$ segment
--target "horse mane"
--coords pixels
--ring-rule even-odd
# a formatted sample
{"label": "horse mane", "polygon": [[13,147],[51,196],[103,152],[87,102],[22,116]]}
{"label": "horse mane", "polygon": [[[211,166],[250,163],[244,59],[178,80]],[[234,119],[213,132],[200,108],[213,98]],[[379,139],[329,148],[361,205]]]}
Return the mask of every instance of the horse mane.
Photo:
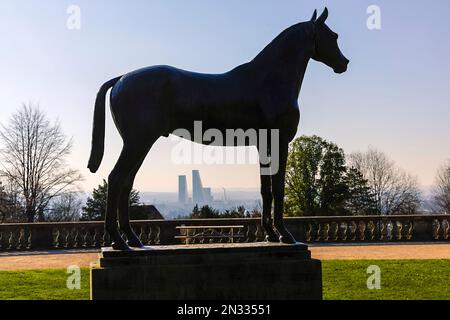
{"label": "horse mane", "polygon": [[[290,27],[285,30],[280,34],[263,49],[252,61],[254,63],[269,63],[275,59],[280,58],[286,51],[291,44],[295,41],[301,42],[302,38],[297,36],[303,33],[305,42],[310,36],[312,23],[308,22],[303,22],[294,25]],[[296,39],[292,39],[294,36]]]}

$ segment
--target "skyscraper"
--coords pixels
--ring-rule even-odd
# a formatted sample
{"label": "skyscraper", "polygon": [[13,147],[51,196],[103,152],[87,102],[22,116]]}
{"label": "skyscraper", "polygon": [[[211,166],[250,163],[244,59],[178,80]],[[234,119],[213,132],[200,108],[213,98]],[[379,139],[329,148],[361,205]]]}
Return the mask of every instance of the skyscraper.
{"label": "skyscraper", "polygon": [[203,188],[203,194],[205,203],[209,204],[213,203],[214,199],[212,195],[212,189],[210,188]]}
{"label": "skyscraper", "polygon": [[185,205],[187,202],[187,196],[188,198],[187,191],[187,180],[186,176],[179,176],[179,189],[178,196],[179,202],[181,205]]}
{"label": "skyscraper", "polygon": [[196,205],[200,205],[204,203],[204,193],[201,179],[200,174],[198,170],[193,170],[192,172],[193,192],[193,204]]}

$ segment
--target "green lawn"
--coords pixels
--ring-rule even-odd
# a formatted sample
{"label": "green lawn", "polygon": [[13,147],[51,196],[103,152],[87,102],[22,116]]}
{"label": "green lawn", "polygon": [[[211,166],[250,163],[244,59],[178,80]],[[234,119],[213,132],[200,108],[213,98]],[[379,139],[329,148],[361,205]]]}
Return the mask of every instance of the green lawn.
{"label": "green lawn", "polygon": [[[386,261],[366,261],[323,261],[323,270],[324,298],[328,300],[446,300],[450,300],[450,260],[408,260]],[[367,281],[370,275],[367,272],[367,268],[372,265],[376,265],[380,267],[381,271],[381,290],[367,290]]]}
{"label": "green lawn", "polygon": [[90,298],[89,269],[82,269],[81,276],[81,290],[71,290],[67,289],[67,279],[70,274],[66,274],[66,270],[44,270],[22,271],[0,271],[0,300],[85,300]]}
{"label": "green lawn", "polygon": [[[430,260],[420,261],[416,260],[398,261],[366,261],[323,261],[324,299],[331,300],[364,299],[364,300],[383,299],[391,300],[402,299],[420,300],[425,299],[450,299],[450,260]],[[65,270],[47,270],[4,272],[0,272],[0,300],[8,299],[63,300],[67,299],[72,300],[89,299],[89,269],[82,269],[82,290],[70,290],[66,288],[66,282],[68,275]],[[378,265],[381,270],[381,290],[367,290],[367,268],[372,265]]]}

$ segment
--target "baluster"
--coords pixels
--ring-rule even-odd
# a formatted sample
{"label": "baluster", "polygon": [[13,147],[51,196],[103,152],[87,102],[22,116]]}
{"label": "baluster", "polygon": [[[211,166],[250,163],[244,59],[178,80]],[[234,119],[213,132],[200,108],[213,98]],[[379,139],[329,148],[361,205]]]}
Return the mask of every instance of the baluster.
{"label": "baluster", "polygon": [[328,242],[330,238],[330,225],[329,223],[325,223],[324,225],[323,232],[323,241]]}
{"label": "baluster", "polygon": [[[210,244],[215,242],[216,241],[218,240],[214,239],[214,236],[220,235],[220,231],[217,229],[210,229],[210,237],[208,242],[207,240],[208,244],[209,242]],[[230,233],[226,235],[228,236],[228,238],[230,237],[231,233]],[[230,240],[229,238],[229,242],[231,242]]]}
{"label": "baluster", "polygon": [[262,241],[263,237],[263,233],[261,229],[261,225],[259,224],[258,223],[256,227],[255,238],[255,242],[257,242]]}
{"label": "baluster", "polygon": [[84,238],[84,242],[83,246],[86,248],[91,248],[92,246],[92,240],[91,231],[92,229],[88,227],[86,227],[85,230]]}
{"label": "baluster", "polygon": [[94,248],[98,248],[101,244],[100,243],[100,239],[98,229],[97,227],[94,227],[93,242],[93,246]]}
{"label": "baluster", "polygon": [[145,228],[145,225],[141,225],[139,234],[138,236],[141,241],[144,245],[147,243],[147,236]]}
{"label": "baluster", "polygon": [[356,238],[357,225],[355,221],[351,221],[349,228],[350,230],[350,240],[355,242]]}
{"label": "baluster", "polygon": [[239,228],[236,235],[237,235],[236,242],[238,243],[242,243],[244,238],[243,237],[243,228]]}
{"label": "baluster", "polygon": [[449,233],[450,225],[448,220],[446,219],[445,218],[442,222],[443,234],[443,239],[445,240],[449,240]]}
{"label": "baluster", "polygon": [[96,247],[96,228],[97,227],[93,226],[89,228],[88,227],[89,236],[88,234],[88,238],[89,244],[88,242],[89,247],[94,248]]}
{"label": "baluster", "polygon": [[386,230],[385,223],[382,221],[379,222],[380,232],[380,241],[384,241],[385,239],[385,232]]}
{"label": "baluster", "polygon": [[[151,224],[148,228],[148,236],[147,234],[148,242],[146,242],[150,245],[154,243],[153,240],[153,227]],[[189,236],[189,232],[187,231],[183,231],[186,232],[186,236]],[[186,243],[187,244],[189,244],[189,240],[187,238]]]}
{"label": "baluster", "polygon": [[16,245],[15,235],[14,231],[11,231],[10,234],[10,236],[8,240],[8,245],[9,243],[8,248],[9,250],[13,250],[17,248]]}
{"label": "baluster", "polygon": [[213,239],[213,237],[217,235],[217,231],[216,229],[208,228],[210,229],[206,229],[204,234],[203,235],[203,243],[207,244],[212,242],[209,240]]}
{"label": "baluster", "polygon": [[61,233],[61,229],[56,229],[55,232],[55,237],[54,244],[55,248],[59,248],[63,247],[61,245],[61,240],[62,238]]}
{"label": "baluster", "polygon": [[409,223],[409,227],[408,227],[406,239],[408,240],[412,240],[413,237],[414,227],[413,221],[410,221]]}
{"label": "baluster", "polygon": [[441,230],[439,219],[438,221],[437,219],[433,221],[432,228],[433,236],[434,240],[440,240],[440,228]]}
{"label": "baluster", "polygon": [[25,227],[23,230],[23,248],[24,250],[28,250],[31,249],[31,228]]}
{"label": "baluster", "polygon": [[27,246],[26,248],[27,250],[31,249],[32,244],[31,241],[33,241],[33,235],[31,229],[32,228],[28,229],[28,235],[26,239],[26,242]]}
{"label": "baluster", "polygon": [[[212,244],[210,243],[214,243],[218,240],[213,238],[214,236],[221,235],[220,232],[220,230],[216,229],[211,229],[210,232],[210,237],[211,237],[208,242],[208,243]],[[230,233],[226,235],[229,237],[231,236],[231,231]],[[229,238],[229,242],[231,242],[230,240]]]}
{"label": "baluster", "polygon": [[305,237],[307,242],[311,242],[312,238],[312,228],[313,228],[311,223],[308,223],[308,226],[306,232],[306,237]]}
{"label": "baluster", "polygon": [[[24,250],[28,250],[31,246],[30,239],[31,229],[28,227],[24,227],[23,232],[22,249]],[[54,249],[53,242],[52,244],[52,249]]]}
{"label": "baluster", "polygon": [[365,234],[367,227],[365,222],[364,221],[360,221],[358,225],[359,237],[361,241],[365,241],[366,240],[366,236]]}
{"label": "baluster", "polygon": [[198,240],[200,244],[204,244],[205,242],[205,236],[207,236],[208,232],[209,229],[202,229],[198,234]]}
{"label": "baluster", "polygon": [[193,235],[193,243],[197,243],[200,244],[202,240],[202,237],[200,237],[204,234],[204,230],[198,229],[194,229],[193,231],[192,229]]}
{"label": "baluster", "polygon": [[66,228],[64,229],[66,234],[66,235],[64,243],[65,244],[64,247],[67,248],[71,247],[72,237],[72,232],[71,228]]}
{"label": "baluster", "polygon": [[319,242],[320,242],[321,238],[321,225],[320,223],[316,224],[318,225],[317,230],[316,236],[316,240],[314,241]]}
{"label": "baluster", "polygon": [[402,234],[403,230],[403,223],[399,221],[397,221],[396,223],[397,229],[396,227],[397,235],[397,240],[402,240],[403,236]]}
{"label": "baluster", "polygon": [[83,228],[79,230],[80,236],[80,246],[81,246],[85,248],[88,246],[88,232],[87,228]]}
{"label": "baluster", "polygon": [[375,225],[373,221],[369,221],[369,224],[368,222],[367,226],[369,233],[369,240],[372,241],[375,239]]}
{"label": "baluster", "polygon": [[347,241],[348,224],[346,222],[342,222],[340,225],[341,229],[341,240],[343,241]]}
{"label": "baluster", "polygon": [[76,226],[74,229],[74,240],[73,247],[76,248],[80,247],[81,246],[80,235],[80,231]]}
{"label": "baluster", "polygon": [[234,242],[234,239],[232,239],[233,234],[232,233],[232,228],[228,234],[224,228],[220,228],[218,232],[220,236],[220,238],[217,238],[215,241],[215,243],[225,243],[226,241],[226,235],[229,239],[229,242]]}
{"label": "baluster", "polygon": [[25,236],[24,234],[25,232],[23,228],[21,228],[18,230],[18,234],[17,247],[16,245],[17,250],[21,250],[24,249],[25,245],[24,244],[25,240]]}
{"label": "baluster", "polygon": [[393,231],[394,227],[392,221],[388,221],[386,228],[387,234],[387,239],[388,241],[392,241],[393,237]]}
{"label": "baluster", "polygon": [[[191,242],[192,240],[192,244],[197,244],[201,242],[201,238],[198,236],[200,235],[204,232],[199,229],[194,229],[190,231],[192,232],[191,238],[192,236]],[[155,226],[155,228],[155,245],[156,243],[156,236],[157,230]]]}
{"label": "baluster", "polygon": [[339,240],[339,224],[336,222],[334,222],[332,223],[333,227],[333,234],[332,241],[335,242]]}
{"label": "baluster", "polygon": [[252,239],[252,234],[251,230],[252,226],[253,225],[249,224],[247,225],[247,229],[245,241],[246,243],[250,243],[253,242]]}
{"label": "baluster", "polygon": [[107,233],[103,228],[102,242],[101,246],[103,247],[107,247]]}
{"label": "baluster", "polygon": [[155,244],[158,245],[161,243],[160,237],[161,231],[161,230],[160,226],[158,226],[160,225],[156,226],[157,232],[156,231]]}

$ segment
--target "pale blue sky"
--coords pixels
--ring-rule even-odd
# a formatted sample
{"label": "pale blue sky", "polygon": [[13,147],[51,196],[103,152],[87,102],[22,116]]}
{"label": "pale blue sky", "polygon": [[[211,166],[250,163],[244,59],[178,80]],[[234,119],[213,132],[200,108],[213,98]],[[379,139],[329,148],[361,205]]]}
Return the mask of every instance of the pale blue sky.
{"label": "pale blue sky", "polygon": [[[340,34],[340,48],[351,61],[349,71],[343,75],[336,75],[326,67],[311,61],[300,98],[302,117],[299,134],[317,134],[338,143],[347,152],[363,150],[370,145],[385,151],[402,167],[419,178],[421,185],[432,185],[437,167],[450,157],[450,105],[450,20],[447,16],[450,11],[450,2],[446,0],[427,1],[349,0],[320,1],[268,0],[150,0],[146,1],[76,0],[1,0],[0,5],[0,107],[0,122],[5,122],[13,111],[23,102],[38,102],[51,118],[59,118],[66,134],[74,138],[74,151],[69,165],[80,170],[86,178],[84,188],[88,191],[108,175],[120,151],[121,142],[108,113],[105,159],[98,174],[92,175],[85,168],[89,156],[93,103],[99,86],[111,78],[144,66],[165,64],[196,71],[212,73],[225,71],[250,60],[269,42],[285,28],[295,23],[309,19],[315,8],[322,10],[325,4],[330,8],[329,26]],[[137,179],[136,187],[142,191],[176,191],[178,174],[187,174],[194,168],[202,170],[204,183],[213,187],[259,187],[258,166],[175,166],[169,161],[172,143],[161,139],[150,154]],[[370,32],[366,26],[366,8],[372,4],[380,5],[382,16],[382,30]],[[80,6],[82,14],[82,27],[79,32],[66,29],[66,8],[72,4]]]}

